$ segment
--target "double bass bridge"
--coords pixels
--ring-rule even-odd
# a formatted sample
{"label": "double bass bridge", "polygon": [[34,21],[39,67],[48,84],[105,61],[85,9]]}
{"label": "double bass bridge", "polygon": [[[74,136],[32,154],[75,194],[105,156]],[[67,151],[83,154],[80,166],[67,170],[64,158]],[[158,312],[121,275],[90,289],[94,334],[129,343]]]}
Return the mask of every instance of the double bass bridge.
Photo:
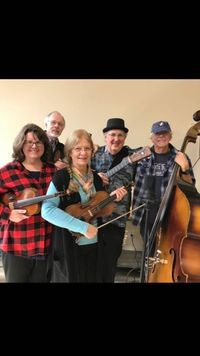
{"label": "double bass bridge", "polygon": [[168,260],[163,258],[160,258],[162,253],[162,251],[161,250],[157,250],[156,253],[157,254],[153,257],[146,257],[145,266],[145,267],[149,269],[153,269],[155,265],[159,264],[163,264],[164,265],[168,264]]}

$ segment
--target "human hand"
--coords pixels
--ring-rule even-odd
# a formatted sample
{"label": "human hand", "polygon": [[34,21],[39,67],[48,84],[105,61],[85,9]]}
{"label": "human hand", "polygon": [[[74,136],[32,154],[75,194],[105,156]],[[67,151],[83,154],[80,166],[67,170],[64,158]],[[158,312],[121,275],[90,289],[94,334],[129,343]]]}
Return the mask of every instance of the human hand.
{"label": "human hand", "polygon": [[122,200],[127,193],[127,190],[123,187],[121,187],[119,188],[114,191],[110,193],[111,196],[115,194],[116,196],[115,202],[116,200],[117,202]]}
{"label": "human hand", "polygon": [[96,236],[98,231],[97,227],[90,224],[88,226],[87,232],[85,234],[85,238],[86,236],[89,240],[90,239]]}
{"label": "human hand", "polygon": [[98,174],[102,180],[104,185],[108,185],[109,183],[109,178],[103,173],[102,172],[98,173]]}
{"label": "human hand", "polygon": [[187,158],[183,152],[179,152],[176,154],[175,161],[181,168],[181,169],[183,172],[189,169],[189,163]]}
{"label": "human hand", "polygon": [[16,223],[28,218],[30,217],[26,215],[25,216],[26,210],[24,209],[13,209],[13,211],[12,209],[9,217],[9,220]]}
{"label": "human hand", "polygon": [[57,169],[58,170],[59,170],[66,167],[68,165],[60,159],[58,160],[54,163]]}

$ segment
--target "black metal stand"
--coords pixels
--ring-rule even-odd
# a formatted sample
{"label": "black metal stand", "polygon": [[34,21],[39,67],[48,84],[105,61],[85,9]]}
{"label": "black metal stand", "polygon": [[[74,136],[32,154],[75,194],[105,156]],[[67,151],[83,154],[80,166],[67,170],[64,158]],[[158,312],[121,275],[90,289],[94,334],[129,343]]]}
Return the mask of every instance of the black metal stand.
{"label": "black metal stand", "polygon": [[150,250],[149,231],[149,213],[150,209],[155,203],[155,186],[154,188],[155,181],[155,177],[153,176],[148,175],[146,176],[145,177],[144,184],[145,198],[144,196],[145,210],[145,218],[144,239],[144,247],[142,257],[141,269],[140,274],[140,283],[142,283],[146,282],[145,269],[145,262],[147,259],[147,278],[148,276],[148,262]]}
{"label": "black metal stand", "polygon": [[[149,238],[148,223],[149,213],[150,207],[152,203],[152,201],[147,200],[145,206],[145,221],[144,238],[144,247],[142,255],[142,260],[140,274],[140,283],[144,283],[146,282],[145,273],[145,261],[147,260],[148,263],[149,251]],[[148,272],[148,269],[147,270]]]}

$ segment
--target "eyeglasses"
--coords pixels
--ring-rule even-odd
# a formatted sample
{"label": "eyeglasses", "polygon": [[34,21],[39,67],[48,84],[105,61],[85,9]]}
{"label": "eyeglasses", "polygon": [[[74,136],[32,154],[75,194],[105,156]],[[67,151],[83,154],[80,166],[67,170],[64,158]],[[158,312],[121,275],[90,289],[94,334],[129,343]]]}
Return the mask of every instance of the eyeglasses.
{"label": "eyeglasses", "polygon": [[25,141],[25,144],[30,147],[33,147],[31,146],[36,145],[38,147],[42,145],[44,143],[40,141],[34,141],[36,142],[32,141]]}
{"label": "eyeglasses", "polygon": [[123,139],[127,136],[123,134],[108,133],[107,134],[107,135],[108,135],[112,138],[116,138]]}
{"label": "eyeglasses", "polygon": [[83,151],[88,153],[92,151],[92,148],[88,147],[76,147],[73,149],[76,153],[81,153],[79,152]]}
{"label": "eyeglasses", "polygon": [[48,120],[49,124],[53,126],[57,124],[59,127],[63,127],[64,125],[64,123],[63,122],[59,122],[54,120],[49,120],[49,122]]}

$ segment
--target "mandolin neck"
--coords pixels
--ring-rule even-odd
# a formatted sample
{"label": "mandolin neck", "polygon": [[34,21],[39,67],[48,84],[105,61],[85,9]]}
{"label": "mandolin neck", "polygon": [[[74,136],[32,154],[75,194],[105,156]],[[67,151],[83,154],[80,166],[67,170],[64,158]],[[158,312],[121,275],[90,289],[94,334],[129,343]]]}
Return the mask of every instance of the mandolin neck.
{"label": "mandolin neck", "polygon": [[127,157],[123,158],[121,162],[117,165],[105,173],[105,174],[108,178],[110,177],[126,166],[130,163],[131,163],[131,161],[128,155]]}

